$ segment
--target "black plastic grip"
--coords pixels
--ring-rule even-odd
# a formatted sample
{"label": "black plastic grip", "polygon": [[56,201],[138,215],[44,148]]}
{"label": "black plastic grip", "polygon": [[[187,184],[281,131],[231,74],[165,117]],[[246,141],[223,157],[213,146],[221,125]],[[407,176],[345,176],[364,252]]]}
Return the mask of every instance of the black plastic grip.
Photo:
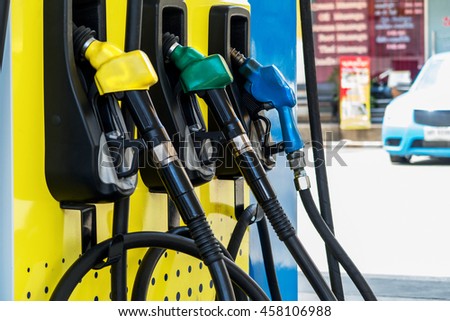
{"label": "black plastic grip", "polygon": [[204,99],[208,106],[209,110],[212,114],[217,125],[224,135],[228,140],[238,136],[246,133],[233,108],[230,101],[225,89],[213,89],[198,93],[200,97]]}
{"label": "black plastic grip", "polygon": [[292,224],[283,209],[281,205],[277,199],[271,199],[261,204],[261,206],[271,224],[279,239],[283,242],[289,238],[296,235],[296,232]]}
{"label": "black plastic grip", "polygon": [[158,173],[170,197],[175,204],[182,217],[183,221],[187,224],[197,218],[205,215],[199,200],[196,195],[193,187],[179,159],[177,159],[162,167],[158,168]]}
{"label": "black plastic grip", "polygon": [[124,93],[123,103],[131,115],[138,131],[147,144],[151,144],[152,146],[156,146],[164,142],[171,141],[164,127],[160,121],[150,97],[148,91],[144,90],[136,90],[134,91],[128,91]]}
{"label": "black plastic grip", "polygon": [[223,260],[224,256],[218,242],[213,233],[207,221],[205,216],[199,217],[188,224],[188,227],[192,238],[196,244],[200,254],[201,258],[207,266],[209,266],[216,261]]}

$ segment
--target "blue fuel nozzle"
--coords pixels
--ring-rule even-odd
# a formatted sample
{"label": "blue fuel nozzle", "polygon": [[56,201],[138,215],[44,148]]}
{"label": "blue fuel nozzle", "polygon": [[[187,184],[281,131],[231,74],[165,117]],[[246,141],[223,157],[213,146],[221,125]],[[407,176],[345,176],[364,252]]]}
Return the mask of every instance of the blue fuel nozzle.
{"label": "blue fuel nozzle", "polygon": [[284,150],[289,154],[304,147],[304,143],[297,128],[297,123],[294,116],[293,109],[297,103],[296,97],[294,92],[276,66],[272,65],[268,66],[263,66],[253,58],[247,58],[236,50],[232,49],[231,54],[231,58],[239,67],[239,71],[246,79],[244,86],[245,90],[258,102],[268,104],[272,106],[276,109],[279,115],[284,145]]}

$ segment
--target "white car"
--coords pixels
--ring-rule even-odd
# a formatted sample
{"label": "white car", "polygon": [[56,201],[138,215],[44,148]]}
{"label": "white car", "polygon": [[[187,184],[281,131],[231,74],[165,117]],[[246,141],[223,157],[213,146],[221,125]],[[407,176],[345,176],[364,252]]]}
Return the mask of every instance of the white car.
{"label": "white car", "polygon": [[391,161],[395,163],[408,163],[412,155],[420,155],[436,157],[450,157],[450,52],[435,55],[428,59],[421,71],[412,85],[410,90],[394,99],[386,108],[382,126],[382,140],[384,148],[390,155]]}

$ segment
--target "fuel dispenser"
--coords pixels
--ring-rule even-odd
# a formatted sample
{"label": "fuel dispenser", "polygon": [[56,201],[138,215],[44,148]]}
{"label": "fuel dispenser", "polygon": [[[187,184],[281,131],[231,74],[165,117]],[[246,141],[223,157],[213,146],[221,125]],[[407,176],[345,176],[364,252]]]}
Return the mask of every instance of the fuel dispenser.
{"label": "fuel dispenser", "polygon": [[[234,111],[224,88],[234,80],[223,58],[217,54],[206,57],[193,48],[180,45],[176,36],[166,34],[166,45],[164,51],[167,56],[181,71],[180,78],[183,84],[183,90],[187,92],[195,92],[205,100],[219,128],[233,148],[233,156],[243,176],[272,225],[280,240],[284,242],[292,254],[321,299],[326,300],[335,300],[334,295],[329,288],[315,265],[296,236],[294,228],[288,219],[277,199],[276,195],[266,176],[265,170],[256,155],[245,131]],[[201,72],[208,69],[207,73]]]}
{"label": "fuel dispenser", "polygon": [[375,296],[367,283],[355,265],[348,256],[335,238],[330,228],[323,219],[315,205],[310,191],[311,185],[309,178],[305,169],[306,165],[305,156],[303,150],[304,144],[297,128],[292,109],[296,104],[296,100],[292,90],[288,85],[283,76],[275,66],[263,66],[255,60],[251,58],[247,58],[233,48],[231,52],[234,61],[239,67],[239,71],[247,80],[244,86],[247,91],[257,102],[264,103],[270,108],[276,108],[279,114],[283,137],[283,150],[286,152],[292,172],[293,170],[295,188],[299,193],[306,210],[315,227],[336,259],[342,264],[365,299],[370,300],[376,300]]}
{"label": "fuel dispenser", "polygon": [[[250,109],[251,102],[248,102],[248,96],[244,89],[245,78],[240,75],[232,62],[231,49],[234,48],[248,55],[250,54],[250,13],[246,8],[228,5],[217,5],[211,7],[209,14],[208,41],[208,54],[220,54],[224,59],[233,76],[233,82],[226,86],[226,91],[234,110],[244,129],[248,133],[253,146],[266,170],[270,170],[275,164],[275,149],[271,140],[269,119],[257,111]],[[233,161],[232,153],[230,148],[225,148],[218,153],[224,158],[224,162],[228,166],[219,166],[217,169],[217,176],[221,179],[230,179],[243,176]],[[215,121],[210,123],[210,130],[220,131]],[[215,119],[209,110],[208,115],[208,119]],[[222,142],[221,146],[226,146],[226,141],[222,136]]]}
{"label": "fuel dispenser", "polygon": [[[166,33],[164,51],[168,58],[181,71],[180,78],[185,92],[195,92],[207,102],[210,111],[219,128],[233,148],[233,154],[235,161],[246,181],[281,241],[285,243],[290,252],[318,295],[321,300],[337,300],[334,294],[328,287],[314,264],[296,236],[294,228],[284,212],[270,183],[267,179],[266,174],[239,119],[233,109],[225,87],[234,80],[223,58],[218,53],[206,57],[192,47],[185,47],[178,43],[178,37]],[[371,289],[359,271],[339,244],[315,207],[309,190],[311,185],[305,170],[306,164],[303,151],[303,142],[297,130],[292,111],[292,107],[296,105],[295,96],[276,67],[272,66],[263,67],[253,59],[248,59],[233,48],[230,52],[234,62],[239,66],[239,72],[248,80],[244,85],[246,90],[257,102],[265,104],[270,108],[276,108],[280,116],[283,135],[283,148],[287,153],[290,166],[294,173],[294,182],[309,215],[319,233],[338,260],[344,267],[365,299],[370,300],[376,299]],[[200,70],[209,70],[210,72],[200,74]]]}
{"label": "fuel dispenser", "polygon": [[[237,65],[233,61],[233,48],[250,56],[250,12],[245,8],[227,5],[219,5],[211,7],[209,14],[209,23],[208,54],[220,54],[224,59],[233,76],[233,82],[226,87],[226,91],[234,111],[248,135],[253,148],[265,170],[270,171],[276,164],[276,157],[281,145],[273,142],[271,136],[271,122],[264,112],[265,108],[264,104],[255,101],[251,95],[244,88],[246,80],[238,71]],[[268,226],[263,212],[259,206],[255,211],[258,218],[248,221],[251,217],[243,214],[238,219],[237,226],[247,226],[252,223],[256,223],[261,246],[266,275],[272,300],[282,300],[275,269]],[[221,152],[225,157],[227,164],[233,164],[223,168],[218,167],[218,176],[223,179],[243,176],[234,161],[231,148],[226,148]],[[219,131],[216,121],[212,121],[209,125]],[[209,119],[215,119],[210,110],[208,114]],[[227,146],[225,141],[222,146]]]}
{"label": "fuel dispenser", "polygon": [[[84,26],[96,31],[95,38],[113,43],[122,49],[124,41],[125,1],[117,2],[75,0],[71,1],[38,1],[24,5],[18,2],[11,3],[12,17],[12,41],[18,41],[24,46],[18,47],[13,56],[14,83],[12,92],[14,104],[14,168],[18,170],[14,177],[15,194],[13,219],[16,223],[14,255],[14,297],[24,300],[48,299],[64,273],[79,256],[115,234],[112,222],[116,212],[125,213],[127,206],[121,202],[129,198],[130,218],[126,228],[130,231],[166,231],[168,227],[167,216],[167,195],[150,192],[141,177],[138,159],[145,147],[141,135],[133,135],[128,123],[130,117],[124,111],[119,94],[106,98],[96,94],[93,79],[95,72],[89,64],[80,60],[74,52],[72,29]],[[168,270],[174,268],[172,281],[176,281],[176,270],[192,265],[192,275],[181,285],[181,299],[188,299],[187,290],[192,289],[192,299],[210,298],[215,289],[209,287],[209,274],[205,264],[201,265],[194,259],[182,258],[173,252],[163,259],[154,276],[155,280],[163,279]],[[220,213],[230,213],[235,206],[233,190],[216,182],[209,187],[206,183],[197,191],[207,212],[214,212],[208,221],[225,220],[217,230],[217,237],[229,238],[231,217]],[[109,272],[104,269],[89,272],[82,285],[78,286],[71,298],[108,300],[113,294],[108,290]],[[126,284],[129,288],[144,250],[129,252]],[[176,300],[178,292],[173,288],[158,288],[158,292],[151,290],[151,298]],[[211,190],[221,190],[221,203],[209,196]],[[26,165],[24,156],[31,151],[37,162]],[[122,168],[113,163],[122,156],[130,161]],[[98,165],[104,147],[102,161],[108,165],[107,176]],[[239,256],[243,264],[247,251],[244,247]],[[71,142],[73,149],[64,146],[63,139]],[[28,86],[27,95],[23,95],[25,85],[31,82],[34,86]],[[177,265],[167,265],[176,256]],[[118,133],[116,139],[107,133]],[[71,155],[62,155],[65,148]],[[30,252],[30,244],[37,249]],[[84,220],[80,225],[80,212]],[[202,291],[198,285],[205,283]],[[29,139],[23,142],[23,135]]]}
{"label": "fuel dispenser", "polygon": [[[193,95],[186,94],[181,90],[181,86],[178,81],[178,71],[165,64],[162,53],[163,41],[162,35],[166,32],[177,32],[180,36],[180,42],[187,43],[187,8],[184,1],[174,0],[155,0],[151,1],[144,1],[142,16],[142,27],[141,48],[150,58],[160,79],[149,91],[160,119],[167,131],[182,162],[190,180],[195,187],[211,181],[215,174],[215,158],[212,152],[213,142],[209,136],[197,98]],[[143,166],[140,171],[142,179],[151,191],[160,192],[165,190],[154,168],[150,166]]]}
{"label": "fuel dispenser", "polygon": [[[76,64],[77,58],[74,53],[74,41],[78,41],[79,34],[72,35],[72,26],[63,10],[58,10],[57,6],[69,6],[68,2],[57,4],[50,2],[44,2],[44,74],[45,140],[46,151],[45,160],[47,185],[54,198],[60,202],[110,202],[132,194],[137,184],[137,162],[132,148],[123,146],[131,143],[119,108],[111,99],[100,99],[95,95],[89,69]],[[87,24],[94,27],[100,39],[106,39],[106,31],[104,6],[86,7],[80,5],[77,9],[76,5],[73,13],[82,12],[81,17],[98,17]],[[118,160],[122,159],[124,168],[119,168],[117,164],[109,163],[113,156]],[[115,145],[118,155],[110,155]],[[87,21],[76,21],[75,15],[74,24]],[[66,26],[63,30],[54,26]],[[98,16],[89,11],[93,10]]]}
{"label": "fuel dispenser", "polygon": [[[312,200],[301,138],[297,130],[292,108],[297,104],[294,93],[276,66],[264,66],[251,57],[249,42],[249,11],[246,7],[229,5],[209,5],[207,14],[209,18],[207,55],[190,45],[189,23],[191,1],[167,0],[127,1],[125,50],[111,40],[108,21],[111,14],[104,0],[43,1],[43,114],[45,122],[45,178],[48,194],[41,198],[41,204],[49,204],[61,214],[52,222],[56,227],[48,244],[64,238],[64,232],[73,230],[73,224],[68,223],[67,213],[75,210],[81,213],[81,232],[78,238],[82,244],[79,258],[71,241],[72,256],[69,267],[65,266],[66,258],[62,258],[52,285],[44,287],[44,293],[54,300],[68,300],[82,279],[92,271],[111,266],[109,299],[127,300],[127,288],[135,276],[131,299],[144,300],[151,285],[155,283],[156,263],[163,261],[169,249],[201,259],[199,270],[205,265],[209,271],[210,289],[215,289],[218,300],[268,300],[268,296],[235,262],[248,225],[257,222],[263,247],[272,300],[282,300],[273,268],[273,259],[267,234],[266,217],[322,301],[342,299],[336,288],[330,288],[303,246],[286,214],[266,173],[273,168],[276,154],[285,151],[294,174],[294,184],[314,225],[334,257],[345,269],[366,300],[376,300],[375,296],[361,274],[340,245]],[[207,189],[224,181],[233,181],[234,196],[233,211],[237,219],[227,247],[215,236],[207,213],[213,206],[193,189]],[[278,110],[283,136],[282,142],[273,143],[270,136],[271,122],[263,113],[271,109]],[[186,227],[167,220],[167,209],[159,203],[166,197],[160,193],[165,193]],[[128,266],[137,256],[127,256],[128,249],[149,248],[147,261],[140,252],[138,265],[129,270]],[[258,202],[244,210],[244,180]],[[136,224],[130,212],[139,216],[139,220],[164,221],[158,229]],[[163,210],[148,218],[146,209],[155,198],[159,200],[155,207]],[[106,231],[98,221],[104,222],[107,211],[113,218]],[[196,298],[200,298],[206,281],[202,280]],[[29,264],[26,273],[30,274],[37,266]],[[178,291],[172,298],[179,300],[183,297]],[[193,291],[190,287],[186,292],[190,298]],[[17,266],[25,271],[21,260]],[[29,300],[32,296],[29,290],[26,296]],[[207,113],[201,101],[207,104]]]}

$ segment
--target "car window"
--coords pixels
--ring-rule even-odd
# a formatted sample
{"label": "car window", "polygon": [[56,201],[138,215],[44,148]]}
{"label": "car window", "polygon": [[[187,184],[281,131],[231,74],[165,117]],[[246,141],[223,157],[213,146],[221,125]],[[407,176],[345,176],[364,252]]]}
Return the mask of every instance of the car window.
{"label": "car window", "polygon": [[425,66],[423,71],[418,79],[414,85],[414,90],[436,89],[440,89],[446,86],[448,91],[448,79],[450,79],[450,62],[447,56],[447,59],[433,59],[428,62]]}

